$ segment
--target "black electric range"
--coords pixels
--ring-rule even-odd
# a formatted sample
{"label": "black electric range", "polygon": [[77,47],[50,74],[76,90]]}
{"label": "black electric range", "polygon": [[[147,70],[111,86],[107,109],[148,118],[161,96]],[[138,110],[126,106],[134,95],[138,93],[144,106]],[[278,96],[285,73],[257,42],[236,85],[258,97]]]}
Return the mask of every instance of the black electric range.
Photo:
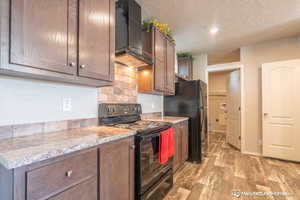
{"label": "black electric range", "polygon": [[169,159],[167,163],[163,164],[159,164],[159,146],[160,132],[169,129],[172,125],[168,123],[148,121],[141,120],[140,114],[142,113],[141,104],[99,104],[99,124],[134,130],[138,131],[135,137],[135,189],[135,196],[136,200],[160,200],[164,198],[167,193],[173,186],[173,158]]}

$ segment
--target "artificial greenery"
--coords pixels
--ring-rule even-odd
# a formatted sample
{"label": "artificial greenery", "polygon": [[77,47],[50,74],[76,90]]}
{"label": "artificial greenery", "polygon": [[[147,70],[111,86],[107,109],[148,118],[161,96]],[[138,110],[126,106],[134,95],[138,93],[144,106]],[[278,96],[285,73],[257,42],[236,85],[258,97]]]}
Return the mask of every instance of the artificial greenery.
{"label": "artificial greenery", "polygon": [[156,19],[149,19],[147,20],[143,20],[143,28],[148,32],[150,32],[153,26],[155,26],[157,28],[168,37],[173,41],[175,41],[172,35],[172,31],[169,26],[168,24],[164,24],[158,23],[160,22]]}
{"label": "artificial greenery", "polygon": [[187,58],[188,57],[193,59],[193,57],[192,53],[188,52],[181,52],[177,53],[178,58],[179,57],[183,57]]}

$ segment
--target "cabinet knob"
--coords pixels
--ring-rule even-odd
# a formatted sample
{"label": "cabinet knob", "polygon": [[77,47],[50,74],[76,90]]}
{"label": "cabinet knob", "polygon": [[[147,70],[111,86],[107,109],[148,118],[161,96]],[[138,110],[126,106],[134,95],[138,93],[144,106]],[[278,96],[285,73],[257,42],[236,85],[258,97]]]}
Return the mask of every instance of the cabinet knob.
{"label": "cabinet knob", "polygon": [[80,65],[80,68],[84,69],[86,66],[84,65]]}
{"label": "cabinet knob", "polygon": [[74,173],[72,172],[74,171],[70,170],[66,172],[66,176],[68,177],[72,177],[70,176]]}
{"label": "cabinet knob", "polygon": [[71,67],[75,67],[75,63],[74,62],[70,62],[72,63],[69,63],[70,68]]}
{"label": "cabinet knob", "polygon": [[130,147],[131,149],[135,149],[135,145],[131,145]]}

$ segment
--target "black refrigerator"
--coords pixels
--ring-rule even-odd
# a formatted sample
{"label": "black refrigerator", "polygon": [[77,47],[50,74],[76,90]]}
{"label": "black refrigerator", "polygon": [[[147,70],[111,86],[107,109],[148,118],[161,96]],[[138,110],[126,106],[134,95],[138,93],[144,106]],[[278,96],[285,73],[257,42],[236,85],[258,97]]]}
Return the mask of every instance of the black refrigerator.
{"label": "black refrigerator", "polygon": [[193,162],[200,163],[207,152],[208,133],[207,124],[207,84],[200,80],[187,81],[178,77],[178,81],[175,86],[175,96],[168,96],[164,98],[164,110],[165,116],[174,116],[189,117],[189,161]]}

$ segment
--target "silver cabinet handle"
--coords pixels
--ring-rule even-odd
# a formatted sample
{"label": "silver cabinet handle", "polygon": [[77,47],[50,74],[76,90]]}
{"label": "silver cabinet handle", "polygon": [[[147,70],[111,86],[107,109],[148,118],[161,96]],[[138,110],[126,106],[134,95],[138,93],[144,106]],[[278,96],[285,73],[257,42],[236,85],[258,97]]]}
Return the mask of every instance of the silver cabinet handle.
{"label": "silver cabinet handle", "polygon": [[69,63],[70,68],[71,67],[75,67],[75,63],[74,62],[70,62],[72,63]]}
{"label": "silver cabinet handle", "polygon": [[70,170],[66,172],[66,176],[68,177],[72,177],[70,176],[74,173],[72,172],[74,171]]}
{"label": "silver cabinet handle", "polygon": [[80,68],[84,69],[86,66],[84,65],[80,65]]}

